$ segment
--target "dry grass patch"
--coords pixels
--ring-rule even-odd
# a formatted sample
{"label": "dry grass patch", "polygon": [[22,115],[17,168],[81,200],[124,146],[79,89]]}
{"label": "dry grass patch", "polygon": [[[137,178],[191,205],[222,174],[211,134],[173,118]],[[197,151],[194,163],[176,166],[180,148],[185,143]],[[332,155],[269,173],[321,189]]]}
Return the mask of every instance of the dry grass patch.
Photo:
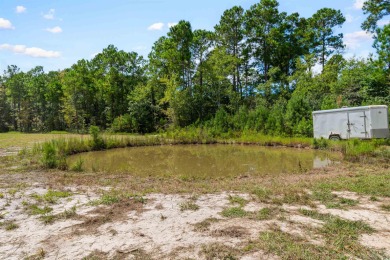
{"label": "dry grass patch", "polygon": [[220,219],[213,218],[209,218],[207,219],[206,219],[201,222],[194,224],[194,231],[199,232],[204,232],[208,231],[212,223],[216,223],[220,221]]}
{"label": "dry grass patch", "polygon": [[221,229],[217,229],[213,231],[212,232],[212,236],[219,237],[225,237],[238,238],[242,238],[250,234],[246,228],[239,226],[230,226],[232,227],[228,227]]}
{"label": "dry grass patch", "polygon": [[207,260],[217,260],[215,259],[232,260],[237,259],[242,255],[241,251],[236,248],[228,246],[223,244],[217,243],[211,243],[213,244],[203,245],[199,255],[203,257]]}
{"label": "dry grass patch", "polygon": [[105,206],[100,206],[89,212],[90,215],[94,215],[92,217],[84,216],[79,216],[78,220],[79,219],[84,222],[75,226],[77,234],[79,228],[83,229],[83,234],[87,233],[90,234],[98,233],[97,229],[102,225],[109,222],[115,222],[127,219],[128,213],[135,211],[139,213],[143,211],[144,203],[139,200],[131,199],[126,199],[122,198],[117,201],[113,202],[110,199],[110,204],[106,204]]}

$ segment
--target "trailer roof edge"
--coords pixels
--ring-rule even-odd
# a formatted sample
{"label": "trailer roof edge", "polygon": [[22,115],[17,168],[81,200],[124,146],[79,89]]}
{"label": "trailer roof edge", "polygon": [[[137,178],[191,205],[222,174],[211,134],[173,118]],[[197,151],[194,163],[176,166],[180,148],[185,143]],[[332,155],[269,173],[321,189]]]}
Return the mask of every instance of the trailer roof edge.
{"label": "trailer roof edge", "polygon": [[375,108],[386,108],[387,110],[387,106],[385,105],[373,105],[369,106],[365,106],[355,107],[351,107],[336,109],[327,110],[313,111],[312,114],[330,113],[335,112],[353,111],[354,110],[363,110]]}

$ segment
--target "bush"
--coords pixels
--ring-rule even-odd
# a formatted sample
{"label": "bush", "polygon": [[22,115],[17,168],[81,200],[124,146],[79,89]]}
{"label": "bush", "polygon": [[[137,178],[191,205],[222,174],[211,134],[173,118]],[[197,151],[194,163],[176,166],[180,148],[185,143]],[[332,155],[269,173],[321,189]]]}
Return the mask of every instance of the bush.
{"label": "bush", "polygon": [[58,161],[56,148],[54,142],[46,142],[45,144],[44,142],[42,149],[43,149],[43,153],[42,162],[45,167],[51,169],[56,168],[58,165]]}
{"label": "bush", "polygon": [[100,131],[99,127],[95,126],[91,126],[89,130],[89,132],[92,138],[92,146],[91,144],[92,150],[102,150],[106,148],[106,145],[103,139],[100,135]]}
{"label": "bush", "polygon": [[125,115],[115,118],[111,126],[111,131],[115,133],[128,132],[134,132],[136,129],[137,128],[135,122],[133,122],[134,120],[129,114],[125,114]]}

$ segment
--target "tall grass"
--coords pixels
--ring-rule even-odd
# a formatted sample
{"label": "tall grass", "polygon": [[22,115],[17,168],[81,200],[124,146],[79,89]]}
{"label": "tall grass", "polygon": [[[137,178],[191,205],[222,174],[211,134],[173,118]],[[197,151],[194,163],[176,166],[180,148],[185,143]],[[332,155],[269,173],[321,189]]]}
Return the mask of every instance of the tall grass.
{"label": "tall grass", "polygon": [[52,168],[67,169],[66,160],[66,156],[84,152],[116,148],[143,146],[168,145],[181,144],[210,144],[214,143],[229,144],[252,144],[264,146],[279,146],[305,148],[321,149],[341,152],[346,160],[351,161],[358,161],[367,158],[379,158],[386,161],[390,161],[390,141],[386,140],[364,140],[333,141],[322,139],[317,140],[315,139],[299,137],[291,137],[269,136],[252,131],[234,132],[216,136],[209,129],[201,127],[191,127],[176,129],[171,129],[164,133],[157,135],[138,136],[118,135],[102,135],[97,127],[90,127],[90,138],[75,138],[52,140],[34,146],[32,150],[32,154],[39,157],[42,165],[46,168]]}

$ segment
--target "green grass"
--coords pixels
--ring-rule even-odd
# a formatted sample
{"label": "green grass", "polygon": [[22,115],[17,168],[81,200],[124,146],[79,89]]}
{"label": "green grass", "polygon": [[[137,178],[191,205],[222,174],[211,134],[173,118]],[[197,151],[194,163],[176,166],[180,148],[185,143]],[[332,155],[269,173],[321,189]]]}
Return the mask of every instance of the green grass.
{"label": "green grass", "polygon": [[363,173],[359,172],[348,176],[343,176],[335,179],[331,179],[326,181],[320,181],[314,184],[314,190],[337,191],[348,191],[355,192],[359,194],[378,197],[390,197],[390,172],[387,171],[382,174]]}
{"label": "green grass", "polygon": [[263,232],[260,235],[259,241],[252,246],[253,249],[259,247],[263,249],[266,253],[278,255],[281,259],[316,259],[320,260],[325,259],[344,259],[345,256],[333,250],[329,250],[324,247],[308,243],[305,239],[300,237],[285,233],[279,230],[275,230],[271,231]]}
{"label": "green grass", "polygon": [[28,206],[28,211],[29,209],[30,214],[35,215],[43,215],[48,214],[53,211],[53,208],[47,206],[41,207],[35,204],[33,204]]}
{"label": "green grass", "polygon": [[276,207],[265,207],[267,208],[262,208],[262,209],[255,213],[254,218],[258,220],[268,220],[272,219],[278,214],[284,211],[280,208]]}
{"label": "green grass", "polygon": [[91,204],[96,206],[97,205],[111,205],[117,203],[119,203],[121,201],[121,197],[119,195],[115,194],[110,194],[106,193],[108,194],[103,194],[100,199],[92,201]]}
{"label": "green grass", "polygon": [[271,199],[271,195],[274,193],[272,191],[266,188],[261,187],[257,187],[252,191],[252,195],[253,194],[257,197],[260,202],[267,202]]}
{"label": "green grass", "polygon": [[245,210],[240,207],[230,207],[232,208],[227,208],[222,211],[221,214],[223,216],[229,218],[241,218],[246,216],[249,214]]}
{"label": "green grass", "polygon": [[336,252],[347,255],[348,254],[353,253],[355,257],[363,259],[381,259],[381,253],[369,249],[361,245],[358,241],[361,234],[370,234],[374,232],[374,229],[362,221],[354,221],[343,219],[339,217],[328,214],[322,214],[316,211],[311,210],[301,209],[299,212],[305,216],[320,220],[325,222],[323,226],[318,229],[318,233],[322,235],[326,242],[327,248]]}
{"label": "green grass", "polygon": [[229,195],[229,202],[232,204],[237,204],[241,207],[246,206],[244,205],[248,204],[248,201],[247,200],[239,196],[233,196]]}
{"label": "green grass", "polygon": [[45,202],[53,204],[57,203],[58,199],[62,198],[66,198],[71,196],[71,193],[66,191],[61,191],[49,190],[48,192],[42,195],[35,194],[31,196],[39,202]]}

